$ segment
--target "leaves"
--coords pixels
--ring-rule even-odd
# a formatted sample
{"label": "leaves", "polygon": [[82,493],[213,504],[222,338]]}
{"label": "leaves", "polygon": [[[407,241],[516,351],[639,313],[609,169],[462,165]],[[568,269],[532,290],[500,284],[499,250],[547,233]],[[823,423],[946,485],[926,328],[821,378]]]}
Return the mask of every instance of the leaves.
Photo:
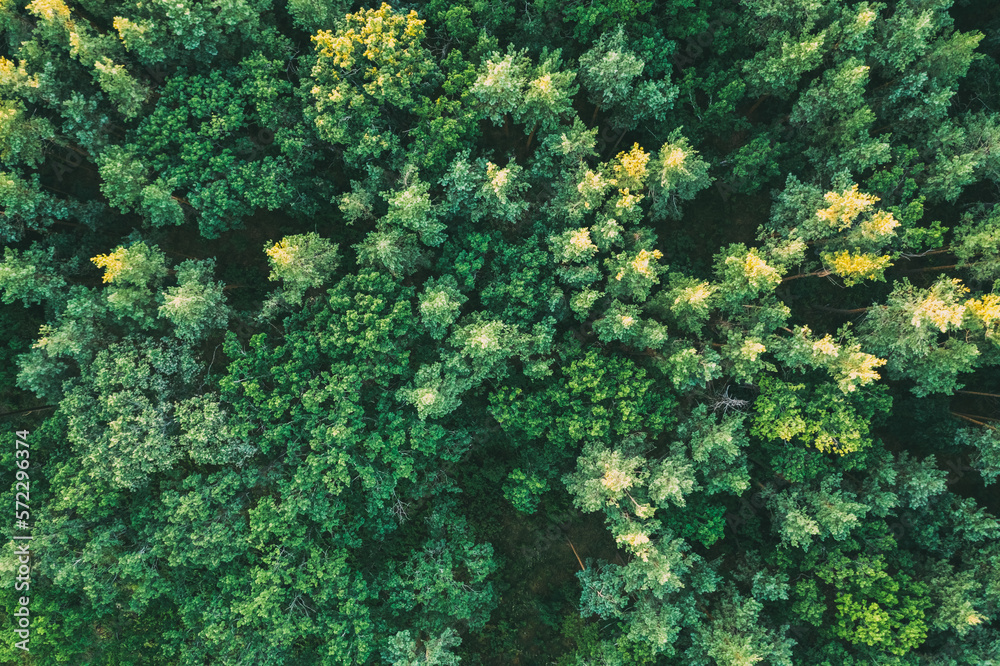
{"label": "leaves", "polygon": [[[0,2],[4,49],[0,61],[0,298],[10,383],[0,394],[9,429],[0,463],[18,472],[2,494],[30,507],[31,561],[32,652],[37,663],[502,664],[984,664],[997,662],[998,550],[994,366],[1000,363],[996,204],[990,193],[1000,171],[992,10],[960,2],[691,2],[420,0],[405,7],[259,0],[153,3]],[[24,591],[6,587],[0,602],[15,610]],[[10,643],[0,646],[0,662],[20,660]],[[4,571],[15,573],[14,530]]]}

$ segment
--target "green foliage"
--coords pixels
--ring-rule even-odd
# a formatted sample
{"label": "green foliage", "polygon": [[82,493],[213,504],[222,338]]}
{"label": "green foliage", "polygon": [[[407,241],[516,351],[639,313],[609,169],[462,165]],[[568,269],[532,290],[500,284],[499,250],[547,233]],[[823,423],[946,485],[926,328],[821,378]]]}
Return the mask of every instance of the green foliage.
{"label": "green foliage", "polygon": [[315,34],[321,30],[332,30],[337,22],[349,13],[350,3],[344,2],[327,2],[323,0],[289,0],[287,4],[290,13],[296,26],[308,33]]}
{"label": "green foliage", "polygon": [[536,66],[524,51],[516,51],[511,48],[506,55],[494,51],[484,63],[470,93],[478,103],[477,112],[497,125],[503,124],[505,118],[510,118],[515,124],[524,124],[528,127],[540,126],[546,131],[550,131],[560,124],[562,118],[572,112],[571,100],[578,90],[574,72],[560,72],[561,62],[559,51],[551,52],[544,49]]}
{"label": "green foliage", "polygon": [[[5,243],[20,241],[26,231],[40,231],[49,227],[58,221],[64,221],[72,217],[89,221],[88,206],[75,202],[68,202],[42,190],[42,185],[36,173],[25,179],[15,172],[0,171],[0,204],[4,212],[3,218],[0,222],[0,234]],[[91,210],[103,206],[89,206]]]}
{"label": "green foliage", "polygon": [[0,100],[0,160],[8,167],[20,163],[30,166],[37,166],[43,159],[44,148],[43,141],[54,139],[54,129],[49,121],[43,118],[26,118],[24,105],[14,101]]}
{"label": "green foliage", "polygon": [[114,20],[114,27],[125,46],[144,66],[168,60],[176,60],[187,56],[193,59],[211,57],[223,50],[229,50],[228,41],[237,34],[253,37],[260,28],[261,14],[271,6],[270,0],[236,0],[236,2],[205,4],[182,1],[169,6],[151,6],[141,2],[123,3]]}
{"label": "green foliage", "polygon": [[474,630],[484,626],[497,599],[492,584],[487,580],[496,568],[492,547],[486,543],[475,543],[466,520],[443,507],[428,517],[429,538],[419,550],[415,550],[405,563],[396,569],[385,582],[385,588],[389,595],[388,606],[392,614],[403,614],[414,619],[414,626],[435,635],[445,632],[448,625],[458,622]]}
{"label": "green foliage", "polygon": [[273,281],[281,280],[283,285],[282,296],[293,305],[300,304],[307,289],[320,287],[328,280],[339,264],[338,245],[314,233],[298,235],[287,236],[273,245],[266,243],[265,250],[272,270],[268,277]]}
{"label": "green foliage", "polygon": [[427,282],[421,295],[419,308],[422,322],[432,337],[437,340],[444,338],[449,328],[459,318],[459,310],[464,303],[468,301],[467,297],[459,291],[457,282],[453,276],[445,275],[438,279],[432,278]]}
{"label": "green foliage", "polygon": [[[428,124],[419,125],[417,144],[411,149],[418,155],[456,148],[462,135],[468,131],[460,104],[445,97],[434,97],[435,89],[445,78],[440,65],[425,45],[425,21],[418,18],[416,12],[401,13],[384,4],[378,9],[366,9],[343,17],[335,28],[321,30],[312,37],[316,52],[316,59],[304,88],[315,103],[309,113],[322,140],[344,147],[346,163],[361,168],[367,160],[386,155],[389,160],[400,157],[404,149],[400,134],[409,125],[399,122],[408,116]],[[443,141],[447,146],[432,147],[434,141]]]}
{"label": "green foliage", "polygon": [[518,511],[528,514],[535,513],[542,494],[549,489],[547,482],[535,474],[528,474],[519,468],[514,470],[508,475],[508,479],[504,486],[504,496]]}
{"label": "green foliage", "polygon": [[614,127],[632,129],[641,121],[651,119],[662,120],[678,93],[676,86],[670,86],[669,81],[644,80],[640,78],[645,64],[627,45],[623,27],[619,25],[616,31],[604,33],[594,46],[580,56],[580,80],[589,93],[589,98],[591,102],[612,113],[609,120]]}
{"label": "green foliage", "polygon": [[654,4],[649,0],[633,4],[626,3],[615,0],[605,0],[595,3],[572,2],[565,4],[557,4],[544,0],[534,3],[543,11],[551,11],[557,9],[561,12],[563,20],[573,26],[575,36],[579,39],[592,42],[594,37],[601,34],[646,15],[652,10]]}
{"label": "green foliage", "polygon": [[904,572],[891,576],[886,572],[884,558],[861,555],[850,560],[842,556],[833,558],[824,566],[817,567],[817,576],[834,590],[834,621],[829,630],[835,636],[851,643],[872,646],[891,654],[902,655],[921,645],[926,638],[927,627],[924,621],[925,611],[930,605],[926,585],[914,582]]}
{"label": "green foliage", "polygon": [[440,245],[445,239],[443,232],[445,225],[438,221],[439,213],[436,206],[430,201],[428,184],[414,177],[414,182],[398,192],[384,192],[388,206],[388,213],[379,223],[388,227],[400,227],[417,233],[423,245],[434,246]]}
{"label": "green foliage", "polygon": [[417,372],[412,386],[401,387],[397,393],[398,399],[415,407],[420,419],[438,418],[448,415],[461,405],[460,395],[469,387],[470,381],[456,378],[454,374],[450,373],[439,363],[421,366]]}
{"label": "green foliage", "polygon": [[651,170],[653,177],[651,184],[651,191],[653,199],[652,214],[657,218],[669,217],[676,219],[680,217],[680,201],[693,199],[698,192],[710,186],[712,181],[708,174],[708,163],[694,150],[678,128],[669,135],[666,143],[661,146],[656,158],[652,161]]}
{"label": "green foliage", "polygon": [[963,265],[968,267],[975,279],[986,282],[1000,278],[1000,241],[1000,207],[995,206],[991,209],[980,208],[978,214],[968,213],[963,218],[963,224],[955,230],[955,253]]}
{"label": "green foliage", "polygon": [[655,435],[674,420],[670,413],[674,401],[669,393],[654,391],[655,381],[649,378],[646,371],[625,358],[602,356],[593,350],[564,366],[560,376],[549,381],[546,388],[533,390],[502,388],[491,395],[491,412],[504,429],[532,438],[544,437],[561,448],[590,437],[604,441],[645,430]]}
{"label": "green foliage", "polygon": [[[1000,180],[996,8],[969,0],[870,1],[418,0],[405,6],[299,0],[0,2],[0,331],[4,333],[0,465],[13,472],[0,494],[31,509],[28,529],[8,521],[0,573],[17,580],[16,536],[31,535],[31,654],[0,644],[0,661],[54,664],[627,664],[982,665],[1000,662],[1000,506],[990,486],[1000,474],[994,369],[1000,362],[1000,219],[993,185]],[[20,590],[0,589],[0,620],[16,628]]]}
{"label": "green foliage", "polygon": [[839,480],[833,476],[825,476],[818,488],[809,488],[800,483],[785,491],[778,492],[768,502],[775,515],[774,523],[783,543],[806,550],[814,543],[816,537],[821,540],[831,537],[839,542],[850,536],[852,530],[863,522],[870,507],[853,500],[852,494],[838,488]]}
{"label": "green foliage", "polygon": [[715,664],[730,666],[764,661],[769,664],[788,666],[792,664],[791,646],[795,643],[792,639],[782,636],[780,631],[762,624],[760,614],[765,606],[753,598],[745,599],[733,591],[714,606],[711,621],[702,625],[693,636],[693,645],[685,654],[692,664],[704,665]]}
{"label": "green foliage", "polygon": [[982,476],[986,485],[994,483],[1000,474],[1000,439],[996,430],[992,425],[977,429],[966,428],[959,431],[956,436],[956,445],[975,448],[976,454],[973,464],[975,468]]}
{"label": "green foliage", "polygon": [[423,664],[430,666],[457,666],[461,659],[450,651],[461,644],[461,639],[454,629],[448,628],[440,635],[425,641],[419,641],[413,638],[410,631],[402,631],[393,636],[385,653],[386,660],[394,666],[416,666]]}
{"label": "green foliage", "polygon": [[112,284],[106,291],[106,298],[110,312],[133,320],[146,329],[151,327],[155,319],[155,288],[167,274],[166,259],[164,253],[155,246],[148,246],[144,241],[120,247],[110,253],[94,257],[90,260],[97,266],[104,269],[103,282]]}
{"label": "green foliage", "polygon": [[763,439],[788,443],[795,441],[814,447],[822,452],[833,452],[843,455],[858,451],[871,444],[866,436],[869,431],[868,419],[874,414],[888,410],[892,400],[882,391],[874,390],[863,392],[862,397],[846,396],[829,384],[793,384],[770,378],[760,380],[760,395],[754,404],[754,424],[750,432]]}
{"label": "green foliage", "polygon": [[146,483],[151,475],[170,468],[182,459],[183,453],[173,423],[174,401],[192,390],[197,366],[187,351],[178,345],[164,345],[147,339],[118,342],[96,355],[88,374],[64,386],[65,395],[59,407],[68,417],[68,439],[75,452],[87,465],[96,479],[114,488],[134,489]]}
{"label": "green foliage", "polygon": [[2,301],[8,304],[20,298],[25,305],[56,299],[61,289],[65,287],[66,281],[56,268],[54,259],[55,247],[45,249],[35,242],[24,254],[9,246],[4,249],[4,258],[0,266],[0,287],[3,291]]}
{"label": "green foliage", "polygon": [[962,386],[957,380],[958,373],[972,371],[979,363],[980,349],[960,333],[964,323],[968,327],[968,319],[965,315],[966,306],[962,299],[969,290],[957,279],[941,277],[929,288],[917,288],[905,278],[895,286],[885,305],[873,307],[862,327],[863,341],[872,352],[887,359],[886,368],[891,378],[905,377],[916,382],[911,391],[920,396],[935,392],[951,393]]}
{"label": "green foliage", "polygon": [[186,340],[199,340],[210,332],[224,328],[228,321],[228,309],[225,303],[222,283],[211,280],[215,262],[211,260],[200,261],[188,260],[179,265],[176,270],[178,286],[168,288],[164,294],[163,304],[159,308],[160,316],[168,319],[176,326],[176,336]]}
{"label": "green foliage", "polygon": [[745,449],[749,442],[744,426],[745,414],[740,413],[719,415],[715,410],[710,414],[707,405],[696,406],[688,419],[679,428],[680,435],[689,439],[692,460],[696,463],[695,469],[703,480],[701,484],[709,495],[721,492],[727,492],[734,495],[741,495],[750,485]]}

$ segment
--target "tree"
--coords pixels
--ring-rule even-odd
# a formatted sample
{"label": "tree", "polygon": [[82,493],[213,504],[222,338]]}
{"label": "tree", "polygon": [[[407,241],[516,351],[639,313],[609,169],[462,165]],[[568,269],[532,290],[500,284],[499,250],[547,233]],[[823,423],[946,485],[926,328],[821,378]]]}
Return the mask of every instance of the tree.
{"label": "tree", "polygon": [[529,132],[533,136],[538,126],[549,132],[561,123],[563,117],[572,112],[571,99],[578,89],[573,72],[560,72],[560,53],[544,50],[537,65],[533,65],[525,50],[517,51],[510,47],[505,55],[495,51],[485,62],[470,92],[478,102],[478,112],[498,126],[508,117],[512,122],[534,128]]}
{"label": "tree", "polygon": [[793,663],[791,649],[795,641],[782,635],[787,627],[776,629],[762,623],[760,615],[765,606],[754,598],[743,598],[737,591],[730,589],[726,595],[712,608],[712,620],[703,623],[693,635],[693,645],[684,655],[694,664],[716,664],[730,666],[760,662],[787,666]]}
{"label": "tree", "polygon": [[9,246],[4,249],[4,259],[0,266],[0,286],[3,290],[2,301],[9,304],[20,298],[25,305],[57,299],[60,291],[66,285],[65,280],[56,268],[54,260],[55,247],[44,248],[35,242],[26,252],[22,253]]}
{"label": "tree", "polygon": [[452,275],[444,275],[440,279],[432,278],[425,284],[424,291],[421,296],[419,306],[422,322],[434,339],[439,340],[445,337],[450,326],[458,319],[461,306],[468,301],[468,297],[461,293],[458,288],[458,283]]}
{"label": "tree", "polygon": [[420,419],[443,417],[451,413],[461,405],[460,395],[473,383],[467,379],[456,376],[453,370],[446,369],[439,363],[421,366],[417,372],[412,386],[400,388],[397,394],[398,399],[415,407]]}
{"label": "tree", "polygon": [[[125,47],[143,65],[151,65],[167,61],[210,59],[230,49],[228,40],[235,34],[256,39],[262,30],[261,17],[271,5],[265,0],[239,0],[231,3],[215,3],[207,5],[185,1],[168,7],[150,6],[140,2],[128,3],[118,9],[113,19],[114,28]],[[102,6],[99,11],[110,19],[113,14]]]}
{"label": "tree", "polygon": [[60,408],[68,415],[68,436],[78,455],[89,461],[95,476],[112,487],[134,489],[148,482],[151,475],[172,467],[182,458],[176,431],[172,426],[173,400],[190,389],[198,367],[183,346],[172,344],[163,345],[152,341],[133,340],[117,343],[97,355],[90,367],[90,373],[68,383]]}
{"label": "tree", "polygon": [[428,517],[430,538],[400,566],[391,568],[383,587],[388,594],[388,604],[393,614],[408,616],[416,628],[434,635],[441,635],[447,632],[450,625],[459,623],[472,629],[480,628],[487,620],[497,600],[492,584],[486,580],[496,567],[490,544],[475,543],[464,519],[442,507]]}
{"label": "tree", "polygon": [[222,283],[211,280],[214,264],[213,260],[187,260],[179,265],[176,270],[178,287],[168,287],[164,294],[163,303],[159,308],[160,316],[168,319],[176,326],[176,336],[188,340],[197,340],[206,336],[208,332],[224,328],[228,320],[228,308],[225,303]]}
{"label": "tree", "polygon": [[419,664],[426,664],[430,666],[457,666],[460,662],[460,658],[452,653],[451,649],[461,644],[461,639],[455,630],[448,628],[439,636],[423,641],[414,638],[410,631],[401,631],[392,638],[384,654],[387,661],[395,666],[415,666]]}
{"label": "tree", "polygon": [[335,30],[322,30],[312,37],[316,50],[316,60],[311,72],[310,93],[314,102],[313,120],[322,139],[333,144],[345,146],[345,158],[348,164],[359,166],[367,159],[380,157],[384,152],[396,157],[403,147],[397,133],[400,128],[397,118],[403,114],[418,114],[422,101],[440,77],[440,69],[423,43],[425,36],[424,21],[413,11],[406,14],[398,13],[385,3],[377,9],[367,9],[348,15]]}
{"label": "tree", "polygon": [[307,289],[320,287],[328,280],[339,264],[338,245],[314,233],[296,235],[287,236],[274,244],[266,243],[265,250],[272,270],[268,278],[273,281],[281,280],[283,285],[282,294],[283,298],[294,305],[299,304]]}
{"label": "tree", "polygon": [[866,436],[870,428],[858,412],[869,415],[889,409],[891,402],[883,392],[876,389],[845,394],[832,384],[795,385],[771,378],[761,378],[760,383],[761,394],[754,404],[756,415],[751,432],[761,438],[788,443],[797,440],[822,452],[835,452],[843,456],[871,445],[871,441]]}
{"label": "tree", "polygon": [[837,67],[827,70],[822,77],[814,80],[807,91],[800,96],[792,112],[789,120],[823,149],[815,147],[808,149],[807,154],[817,169],[824,173],[832,174],[840,170],[847,170],[856,173],[889,160],[889,144],[884,137],[871,137],[870,132],[876,118],[874,112],[865,104],[864,91],[870,76],[870,68],[857,58],[848,58]]}
{"label": "tree", "polygon": [[652,214],[658,218],[668,217],[675,218],[680,215],[679,201],[694,199],[696,193],[712,184],[708,172],[708,165],[690,145],[687,139],[682,136],[679,128],[669,134],[668,140],[661,148],[651,166],[652,175],[651,190],[653,201]]}
{"label": "tree", "polygon": [[107,290],[106,297],[110,311],[123,317],[127,317],[148,328],[152,326],[155,319],[155,289],[167,274],[165,255],[155,246],[150,246],[142,241],[125,246],[120,246],[112,252],[94,257],[90,260],[99,268],[104,269],[103,282],[113,285]]}
{"label": "tree", "polygon": [[917,395],[926,395],[933,392],[943,392],[948,394],[961,387],[957,380],[958,373],[971,371],[978,365],[980,352],[975,344],[953,334],[962,327],[967,305],[962,300],[969,290],[957,279],[941,277],[929,289],[916,288],[905,278],[897,284],[885,305],[875,307],[868,315],[862,329],[863,343],[878,355],[886,357],[889,377],[905,377],[914,381],[915,385],[911,390]]}
{"label": "tree", "polygon": [[[995,416],[1000,324],[996,182],[1000,173],[996,8],[969,0],[676,2],[417,0],[404,8],[306,0],[177,0],[173,3],[0,1],[0,328],[4,332],[0,467],[14,470],[0,496],[31,517],[7,522],[5,561],[15,583],[18,552],[31,543],[31,591],[0,588],[0,622],[19,622],[20,594],[31,594],[31,659],[38,663],[335,665],[463,663],[917,665],[979,666],[1000,661],[1000,523],[991,484],[1000,473]],[[0,663],[24,661],[19,646],[2,643]]]}
{"label": "tree", "polygon": [[666,80],[658,81],[640,79],[645,63],[627,45],[623,26],[619,25],[615,32],[605,32],[594,46],[580,56],[580,81],[589,92],[589,100],[596,105],[595,114],[600,108],[611,112],[611,124],[617,128],[632,129],[641,121],[647,119],[663,120],[679,91]]}
{"label": "tree", "polygon": [[968,269],[977,281],[988,282],[1000,278],[1000,254],[996,249],[1000,244],[1000,208],[995,206],[991,209],[981,208],[974,213],[968,213],[963,217],[962,224],[955,229],[955,253],[960,261],[960,265]]}

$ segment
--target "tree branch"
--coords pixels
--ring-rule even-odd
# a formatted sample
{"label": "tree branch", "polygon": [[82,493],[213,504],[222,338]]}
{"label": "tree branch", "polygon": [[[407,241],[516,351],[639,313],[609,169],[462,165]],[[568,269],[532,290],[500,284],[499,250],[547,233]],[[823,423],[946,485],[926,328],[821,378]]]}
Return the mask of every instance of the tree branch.
{"label": "tree branch", "polygon": [[567,536],[567,541],[577,559],[581,569],[585,571],[585,567],[573,544],[571,540]]}

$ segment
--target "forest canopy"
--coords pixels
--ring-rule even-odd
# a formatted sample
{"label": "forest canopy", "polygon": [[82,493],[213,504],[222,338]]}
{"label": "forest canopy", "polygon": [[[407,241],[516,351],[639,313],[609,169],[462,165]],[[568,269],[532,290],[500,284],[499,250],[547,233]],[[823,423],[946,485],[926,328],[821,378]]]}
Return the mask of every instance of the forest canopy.
{"label": "forest canopy", "polygon": [[[4,503],[14,509],[30,444],[30,527],[3,521],[0,661],[13,664],[452,665],[981,666],[1000,662],[1000,154],[1000,4],[975,0],[525,0],[418,0],[397,4],[335,0],[0,0],[0,404]],[[18,543],[30,532],[30,652],[16,645]]]}

